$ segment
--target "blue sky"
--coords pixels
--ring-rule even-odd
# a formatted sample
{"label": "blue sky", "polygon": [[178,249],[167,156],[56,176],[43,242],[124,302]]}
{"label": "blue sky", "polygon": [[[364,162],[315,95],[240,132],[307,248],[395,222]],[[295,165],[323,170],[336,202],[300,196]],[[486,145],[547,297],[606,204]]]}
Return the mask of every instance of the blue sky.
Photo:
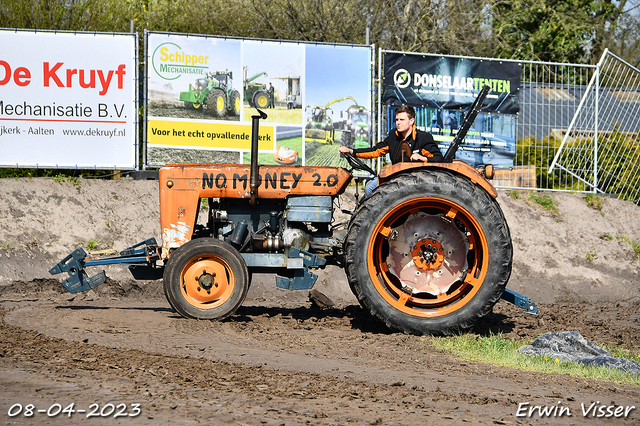
{"label": "blue sky", "polygon": [[[348,96],[355,98],[359,105],[363,105],[370,109],[371,89],[371,50],[367,47],[334,46],[326,45],[308,45],[306,47],[306,105],[324,105],[336,99]],[[340,104],[334,104],[339,110]]]}

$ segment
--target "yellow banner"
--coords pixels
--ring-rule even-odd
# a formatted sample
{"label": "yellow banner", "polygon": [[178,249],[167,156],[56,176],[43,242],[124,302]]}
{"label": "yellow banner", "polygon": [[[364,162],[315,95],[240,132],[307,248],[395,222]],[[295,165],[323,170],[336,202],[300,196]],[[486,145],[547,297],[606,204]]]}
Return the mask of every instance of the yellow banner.
{"label": "yellow banner", "polygon": [[[188,122],[157,120],[150,120],[148,124],[147,139],[149,145],[162,146],[171,146],[183,148],[202,148],[232,150],[251,150],[251,133],[252,129],[250,124],[220,123],[194,122]],[[274,126],[261,125],[259,129],[259,150],[271,151],[275,149]]]}

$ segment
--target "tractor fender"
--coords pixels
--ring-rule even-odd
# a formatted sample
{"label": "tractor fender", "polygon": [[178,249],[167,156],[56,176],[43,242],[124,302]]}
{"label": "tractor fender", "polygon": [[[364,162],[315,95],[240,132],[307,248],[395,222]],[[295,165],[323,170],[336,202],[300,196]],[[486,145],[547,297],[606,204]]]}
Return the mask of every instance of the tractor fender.
{"label": "tractor fender", "polygon": [[480,172],[468,164],[458,160],[456,160],[451,163],[406,162],[402,162],[383,167],[378,175],[380,183],[390,180],[401,174],[409,173],[415,170],[426,169],[435,170],[440,169],[444,169],[458,175],[461,175],[467,178],[473,183],[479,186],[495,199],[498,195],[495,188]]}

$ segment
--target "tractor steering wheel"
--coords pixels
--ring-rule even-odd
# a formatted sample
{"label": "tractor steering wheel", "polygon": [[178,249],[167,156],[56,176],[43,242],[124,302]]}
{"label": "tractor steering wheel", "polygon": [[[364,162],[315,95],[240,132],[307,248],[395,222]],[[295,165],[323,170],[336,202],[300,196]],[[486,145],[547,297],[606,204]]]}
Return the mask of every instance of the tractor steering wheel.
{"label": "tractor steering wheel", "polygon": [[372,168],[362,161],[349,153],[341,153],[345,158],[349,164],[353,168],[351,169],[356,169],[366,171],[376,177],[377,174]]}

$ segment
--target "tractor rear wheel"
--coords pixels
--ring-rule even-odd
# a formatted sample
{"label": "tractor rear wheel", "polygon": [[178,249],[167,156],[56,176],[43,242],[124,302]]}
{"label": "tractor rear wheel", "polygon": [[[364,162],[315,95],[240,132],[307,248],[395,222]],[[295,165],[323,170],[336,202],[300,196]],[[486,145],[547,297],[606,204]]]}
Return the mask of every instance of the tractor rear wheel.
{"label": "tractor rear wheel", "polygon": [[512,260],[512,245],[508,226],[498,204],[489,194],[466,178],[444,171],[423,170],[418,172],[404,174],[382,184],[364,200],[353,217],[345,244],[346,270],[351,288],[362,306],[391,329],[414,334],[448,334],[471,327],[478,319],[489,313],[504,291],[511,272]]}
{"label": "tractor rear wheel", "polygon": [[239,116],[240,114],[242,104],[241,101],[238,91],[233,91],[230,101],[231,113],[235,116]]}
{"label": "tractor rear wheel", "polygon": [[259,108],[263,109],[267,108],[267,107],[269,103],[269,96],[266,91],[264,91],[260,90],[255,93],[253,97],[253,104],[255,108]]}
{"label": "tractor rear wheel", "polygon": [[186,243],[180,247],[171,255],[165,268],[163,279],[165,294],[172,307],[185,318],[210,319],[223,319],[234,313],[244,300],[249,287],[249,274],[245,261],[238,251],[228,243],[212,238],[200,238]]}
{"label": "tractor rear wheel", "polygon": [[209,114],[215,117],[220,117],[224,115],[226,111],[226,97],[224,91],[220,89],[213,89],[207,97],[207,109],[209,112]]}

